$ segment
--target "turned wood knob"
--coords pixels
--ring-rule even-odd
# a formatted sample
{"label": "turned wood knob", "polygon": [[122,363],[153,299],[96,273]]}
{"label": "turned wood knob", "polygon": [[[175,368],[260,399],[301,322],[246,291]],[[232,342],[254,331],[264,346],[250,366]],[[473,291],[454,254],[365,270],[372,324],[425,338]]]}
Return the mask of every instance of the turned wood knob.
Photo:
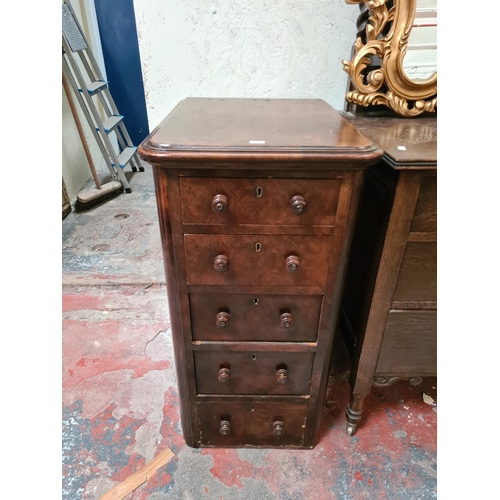
{"label": "turned wood knob", "polygon": [[224,328],[228,326],[230,317],[229,313],[225,312],[219,312],[216,317],[216,323],[217,327],[222,328]]}
{"label": "turned wood knob", "polygon": [[288,372],[286,368],[280,368],[276,373],[276,380],[278,384],[284,384],[288,383]]}
{"label": "turned wood knob", "polygon": [[294,255],[292,255],[286,258],[286,267],[287,271],[292,272],[296,272],[300,266],[300,261],[298,257]]}
{"label": "turned wood knob", "polygon": [[220,368],[218,374],[218,378],[219,382],[225,383],[225,382],[229,381],[230,377],[230,369],[228,368]]}
{"label": "turned wood knob", "polygon": [[284,313],[280,315],[281,327],[287,329],[291,328],[293,321],[292,314],[290,313]]}
{"label": "turned wood knob", "polygon": [[214,260],[214,269],[218,272],[223,272],[227,271],[229,262],[227,256],[223,255],[218,255]]}
{"label": "turned wood knob", "polygon": [[213,210],[217,213],[222,213],[226,211],[227,210],[228,202],[228,198],[224,195],[218,194],[213,198],[212,205]]}
{"label": "turned wood knob", "polygon": [[226,420],[222,420],[220,423],[220,427],[219,431],[221,435],[229,435],[231,432],[231,426],[230,422]]}
{"label": "turned wood knob", "polygon": [[284,430],[284,425],[282,421],[276,421],[272,423],[273,427],[273,431],[274,435],[279,436],[283,434]]}
{"label": "turned wood knob", "polygon": [[301,215],[305,210],[307,205],[305,199],[301,196],[295,196],[290,200],[289,204],[291,209],[293,213],[297,215]]}

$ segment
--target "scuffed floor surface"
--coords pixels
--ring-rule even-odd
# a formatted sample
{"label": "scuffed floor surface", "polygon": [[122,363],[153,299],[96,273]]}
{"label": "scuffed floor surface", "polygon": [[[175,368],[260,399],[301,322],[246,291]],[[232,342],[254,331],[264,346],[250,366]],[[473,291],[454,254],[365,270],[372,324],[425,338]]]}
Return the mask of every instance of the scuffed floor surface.
{"label": "scuffed floor surface", "polygon": [[366,398],[363,422],[353,438],[346,436],[344,411],[349,399],[348,364],[342,343],[338,342],[322,419],[321,441],[314,450],[308,451],[233,449],[191,449],[184,444],[179,419],[179,406],[159,234],[151,168],[146,164],[146,172],[134,174],[130,180],[133,193],[121,195],[86,213],[72,213],[63,222],[63,341],[62,484],[64,500],[98,499],[116,484],[144,465],[166,446],[176,455],[149,480],[126,498],[132,500],[201,499],[281,499],[285,500],[368,499],[436,499],[436,407],[421,400],[423,391],[436,400],[436,379],[427,380],[418,388],[401,381],[388,388],[376,389]]}

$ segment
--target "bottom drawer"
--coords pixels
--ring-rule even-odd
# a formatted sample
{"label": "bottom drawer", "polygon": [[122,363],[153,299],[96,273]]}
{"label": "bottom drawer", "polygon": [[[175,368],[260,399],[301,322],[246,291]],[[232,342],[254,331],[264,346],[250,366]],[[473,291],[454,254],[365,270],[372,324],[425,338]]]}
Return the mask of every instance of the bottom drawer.
{"label": "bottom drawer", "polygon": [[222,447],[241,446],[277,447],[284,446],[302,446],[305,426],[307,405],[303,403],[272,403],[252,402],[248,403],[236,402],[232,403],[223,402],[219,403],[198,403],[198,414],[200,430],[200,440],[202,446],[218,446]]}

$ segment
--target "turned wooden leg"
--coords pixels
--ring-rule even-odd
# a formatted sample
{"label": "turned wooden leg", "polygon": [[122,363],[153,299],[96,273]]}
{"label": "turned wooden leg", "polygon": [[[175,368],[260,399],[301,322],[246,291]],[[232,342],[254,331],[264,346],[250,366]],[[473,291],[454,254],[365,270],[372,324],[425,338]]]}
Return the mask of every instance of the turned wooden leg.
{"label": "turned wooden leg", "polygon": [[349,405],[347,407],[346,412],[347,426],[346,431],[349,436],[353,436],[361,419],[364,397],[365,399],[366,394],[352,394]]}

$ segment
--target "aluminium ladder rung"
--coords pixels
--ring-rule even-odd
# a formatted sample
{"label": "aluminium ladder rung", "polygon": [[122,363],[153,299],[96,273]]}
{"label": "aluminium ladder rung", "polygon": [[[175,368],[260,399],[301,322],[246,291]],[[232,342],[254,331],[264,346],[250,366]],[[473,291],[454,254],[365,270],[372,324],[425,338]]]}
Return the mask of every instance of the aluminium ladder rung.
{"label": "aluminium ladder rung", "polygon": [[[104,130],[105,133],[109,133],[122,121],[124,117],[121,115],[115,115],[111,116],[103,122],[103,126]],[[98,126],[95,130],[99,130]]]}
{"label": "aluminium ladder rung", "polygon": [[[137,147],[133,146],[127,146],[118,157],[118,161],[120,168],[124,168],[128,163],[132,157],[136,152]],[[114,163],[111,164],[114,166]]]}
{"label": "aluminium ladder rung", "polygon": [[108,85],[108,81],[98,81],[90,83],[87,87],[87,90],[90,95],[93,95],[100,91]]}

